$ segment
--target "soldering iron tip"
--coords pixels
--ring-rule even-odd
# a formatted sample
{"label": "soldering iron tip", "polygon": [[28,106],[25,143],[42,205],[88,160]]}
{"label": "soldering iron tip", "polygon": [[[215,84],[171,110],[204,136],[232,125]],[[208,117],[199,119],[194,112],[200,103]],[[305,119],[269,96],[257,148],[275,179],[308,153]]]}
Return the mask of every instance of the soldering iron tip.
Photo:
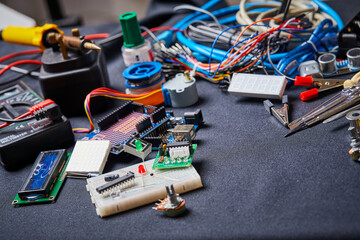
{"label": "soldering iron tip", "polygon": [[101,50],[101,48],[95,44],[87,42],[85,43],[84,44],[84,48],[92,50]]}

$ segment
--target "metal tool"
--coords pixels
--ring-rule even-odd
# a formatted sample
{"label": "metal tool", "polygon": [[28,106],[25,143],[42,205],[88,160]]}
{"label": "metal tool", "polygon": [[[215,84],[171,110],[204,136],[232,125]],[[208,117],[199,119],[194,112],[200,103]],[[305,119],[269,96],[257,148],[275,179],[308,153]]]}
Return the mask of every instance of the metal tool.
{"label": "metal tool", "polygon": [[318,96],[319,93],[325,91],[340,87],[342,87],[346,79],[328,79],[314,78],[311,76],[302,77],[300,76],[296,76],[295,79],[294,85],[299,86],[314,86],[315,88],[305,91],[300,94],[300,98],[302,101],[306,101],[314,98]]}
{"label": "metal tool", "polygon": [[347,113],[348,113],[355,110],[359,110],[360,108],[360,104],[358,104],[339,113],[334,115],[333,116],[328,118],[323,121],[324,124],[329,123],[333,121],[337,120],[347,115]]}
{"label": "metal tool", "polygon": [[[11,26],[7,27],[0,32],[0,39],[10,43],[15,43],[27,45],[36,46],[42,49],[48,48],[53,46],[61,41],[65,44],[66,47],[74,48],[80,50],[100,50],[100,48],[89,40],[86,40],[80,37],[78,29],[74,29],[72,32],[72,36],[64,35],[62,31],[54,24],[44,24],[46,25],[35,27],[31,27]],[[55,37],[50,37],[53,35]]]}
{"label": "metal tool", "polygon": [[288,96],[286,95],[285,94],[282,98],[282,102],[283,106],[280,108],[275,108],[274,104],[269,100],[265,100],[263,103],[266,110],[277,119],[285,126],[288,126],[289,122],[288,115],[289,108],[288,101]]}
{"label": "metal tool", "polygon": [[355,110],[357,111],[351,111],[348,113],[346,115],[347,120],[349,120],[350,126],[348,129],[349,132],[351,137],[351,145],[350,143],[351,148],[348,153],[352,156],[353,160],[354,160],[358,161],[360,156],[360,138],[359,134],[360,130],[360,110]]}
{"label": "metal tool", "polygon": [[343,89],[342,91],[309,112],[302,117],[299,118],[290,123],[288,126],[291,130],[285,137],[292,135],[294,133],[304,129],[321,121],[350,107],[360,101],[360,85],[358,84],[350,88]]}

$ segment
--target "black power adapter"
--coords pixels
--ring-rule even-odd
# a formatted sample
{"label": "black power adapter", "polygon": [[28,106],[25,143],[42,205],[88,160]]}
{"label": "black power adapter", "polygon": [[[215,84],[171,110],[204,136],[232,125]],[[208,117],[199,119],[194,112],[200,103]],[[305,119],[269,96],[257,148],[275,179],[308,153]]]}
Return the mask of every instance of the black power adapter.
{"label": "black power adapter", "polygon": [[[86,95],[96,88],[107,86],[109,85],[108,74],[104,58],[100,50],[88,50],[82,51],[69,49],[67,53],[69,58],[64,59],[61,52],[55,48],[49,48],[44,51],[41,61],[43,63],[41,68],[39,77],[41,89],[44,97],[54,100],[61,108],[64,115],[69,116],[85,115],[84,102]],[[104,108],[105,103],[105,99],[101,98],[98,98],[91,102],[91,112],[97,112]]]}

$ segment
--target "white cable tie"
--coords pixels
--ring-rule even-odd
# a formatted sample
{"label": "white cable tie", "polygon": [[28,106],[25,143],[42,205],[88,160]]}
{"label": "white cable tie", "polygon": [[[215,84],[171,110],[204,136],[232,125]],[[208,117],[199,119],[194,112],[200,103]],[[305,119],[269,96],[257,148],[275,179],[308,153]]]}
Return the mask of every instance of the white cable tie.
{"label": "white cable tie", "polygon": [[309,40],[305,42],[308,43],[312,46],[316,53],[318,53],[318,51],[315,45],[312,41]]}

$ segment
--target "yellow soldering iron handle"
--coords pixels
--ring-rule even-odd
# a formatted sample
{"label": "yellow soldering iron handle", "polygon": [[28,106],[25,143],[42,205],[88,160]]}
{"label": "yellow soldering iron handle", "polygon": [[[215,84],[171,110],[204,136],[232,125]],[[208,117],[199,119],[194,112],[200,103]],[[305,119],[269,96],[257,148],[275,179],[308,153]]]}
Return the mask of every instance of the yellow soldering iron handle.
{"label": "yellow soldering iron handle", "polygon": [[54,32],[62,34],[64,33],[54,24],[44,24],[46,25],[35,27],[31,27],[9,26],[2,30],[1,34],[1,38],[5,41],[10,43],[14,43],[28,45],[36,46],[42,49],[44,49],[51,46],[47,41],[46,36],[49,32]]}

